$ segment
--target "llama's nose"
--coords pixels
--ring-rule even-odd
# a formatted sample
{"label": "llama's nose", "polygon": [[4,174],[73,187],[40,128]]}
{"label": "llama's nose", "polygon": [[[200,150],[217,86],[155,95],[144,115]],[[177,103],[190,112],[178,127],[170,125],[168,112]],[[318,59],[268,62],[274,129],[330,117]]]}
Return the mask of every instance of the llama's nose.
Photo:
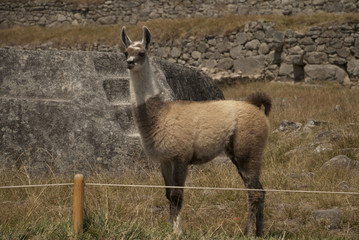
{"label": "llama's nose", "polygon": [[134,67],[135,63],[136,62],[132,59],[127,59],[127,66],[130,70],[131,69]]}

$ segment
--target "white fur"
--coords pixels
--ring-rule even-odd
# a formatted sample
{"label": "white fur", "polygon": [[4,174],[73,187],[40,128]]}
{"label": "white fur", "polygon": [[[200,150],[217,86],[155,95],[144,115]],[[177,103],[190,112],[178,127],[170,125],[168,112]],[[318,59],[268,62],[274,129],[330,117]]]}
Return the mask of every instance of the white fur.
{"label": "white fur", "polygon": [[175,218],[171,220],[172,224],[172,228],[174,233],[179,235],[182,234],[182,229],[181,218],[181,214],[178,214]]}
{"label": "white fur", "polygon": [[[136,64],[134,68],[130,72],[130,87],[131,99],[132,103],[138,106],[145,103],[150,97],[160,94],[161,90],[159,84],[155,81],[153,81],[153,72],[150,66],[147,57],[145,63],[140,66]],[[142,69],[136,69],[137,67]]]}

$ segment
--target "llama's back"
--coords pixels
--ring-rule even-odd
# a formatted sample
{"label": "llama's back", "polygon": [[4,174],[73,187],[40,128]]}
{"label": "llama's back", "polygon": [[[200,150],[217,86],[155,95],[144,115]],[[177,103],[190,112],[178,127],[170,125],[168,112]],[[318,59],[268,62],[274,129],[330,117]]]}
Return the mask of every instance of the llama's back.
{"label": "llama's back", "polygon": [[267,137],[268,125],[264,112],[252,104],[242,101],[221,101],[199,102],[191,102],[181,101],[167,104],[161,112],[160,120],[156,135],[156,142],[160,141],[161,143],[158,149],[162,149],[160,154],[168,154],[172,153],[194,155],[200,163],[210,160],[224,150],[231,137],[239,131],[241,131],[240,138],[251,138],[262,139]]}

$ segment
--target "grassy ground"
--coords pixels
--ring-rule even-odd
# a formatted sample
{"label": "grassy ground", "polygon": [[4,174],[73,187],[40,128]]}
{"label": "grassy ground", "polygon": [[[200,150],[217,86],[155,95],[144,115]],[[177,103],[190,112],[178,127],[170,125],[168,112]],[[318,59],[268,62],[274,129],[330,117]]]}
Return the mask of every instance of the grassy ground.
{"label": "grassy ground", "polygon": [[[262,183],[266,189],[276,189],[342,191],[343,181],[357,192],[359,188],[358,172],[348,169],[337,169],[321,170],[322,163],[339,154],[344,154],[356,161],[358,166],[359,151],[347,148],[359,148],[359,103],[358,92],[335,84],[326,83],[318,85],[294,85],[278,83],[251,83],[222,88],[228,99],[239,99],[255,91],[265,91],[273,98],[274,106],[269,118],[272,130],[263,160]],[[85,201],[85,232],[77,239],[241,239],[246,215],[246,196],[245,192],[198,190],[186,190],[183,212],[184,234],[180,237],[172,236],[167,221],[169,217],[167,202],[163,189],[121,188],[87,186]],[[267,193],[265,208],[265,239],[356,239],[359,234],[359,196],[305,194],[293,193]],[[0,190],[0,239],[74,239],[71,223],[72,205],[72,187],[58,187]],[[203,166],[192,167],[187,182],[187,186],[244,187],[234,167],[229,162],[213,162]],[[164,184],[156,165],[149,172],[130,171],[121,176],[99,175],[86,177],[86,182],[142,184]],[[0,175],[0,185],[71,182],[72,179],[52,176],[46,179],[30,179],[24,170]],[[341,212],[341,218],[335,227],[328,227],[328,220],[316,221],[313,216],[313,210],[339,208]],[[310,119],[318,120],[322,123],[314,128],[283,132],[276,131],[284,118],[304,124]],[[319,153],[313,153],[319,142],[327,142],[332,144],[333,150]],[[321,133],[329,130],[337,135],[324,140],[316,137]],[[338,112],[333,109],[339,104],[344,110]]]}
{"label": "grassy ground", "polygon": [[[187,38],[191,36],[199,37],[213,35],[222,35],[243,28],[246,22],[258,20],[262,20],[274,22],[277,30],[283,31],[287,29],[291,29],[296,31],[305,32],[309,27],[321,25],[327,26],[336,25],[343,23],[359,23],[359,15],[347,13],[342,14],[324,13],[319,14],[291,16],[226,16],[215,18],[204,17],[198,18],[172,19],[157,19],[141,22],[136,25],[125,24],[134,39],[140,38],[142,31],[142,26],[146,24],[156,38],[155,41],[160,42],[170,41],[174,39]],[[35,26],[19,27],[19,26],[8,29],[0,29],[0,47],[9,46],[19,46],[26,45],[30,47],[35,47],[45,43],[52,42],[52,47],[70,49],[74,46],[81,45],[92,45],[95,43],[99,43],[110,46],[121,45],[120,34],[120,29],[123,24],[101,26],[97,25],[81,26],[61,26],[48,28]]]}

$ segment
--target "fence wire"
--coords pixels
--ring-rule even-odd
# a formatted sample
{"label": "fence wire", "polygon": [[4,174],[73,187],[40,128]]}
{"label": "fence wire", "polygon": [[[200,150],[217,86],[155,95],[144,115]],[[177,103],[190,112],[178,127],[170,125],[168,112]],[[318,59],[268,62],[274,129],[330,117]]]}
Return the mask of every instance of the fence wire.
{"label": "fence wire", "polygon": [[[175,188],[195,190],[202,190],[225,191],[259,191],[268,192],[291,193],[295,193],[318,194],[326,194],[349,195],[359,195],[359,192],[348,192],[328,191],[306,190],[302,190],[280,189],[257,189],[235,188],[230,188],[208,187],[184,186],[174,186],[152,185],[145,185],[123,184],[97,183],[85,183],[85,186],[92,186],[115,187],[121,187],[144,188]],[[8,189],[25,188],[44,187],[67,186],[71,186],[75,183],[56,183],[54,184],[44,184],[26,185],[4,186],[0,186],[0,189]]]}

